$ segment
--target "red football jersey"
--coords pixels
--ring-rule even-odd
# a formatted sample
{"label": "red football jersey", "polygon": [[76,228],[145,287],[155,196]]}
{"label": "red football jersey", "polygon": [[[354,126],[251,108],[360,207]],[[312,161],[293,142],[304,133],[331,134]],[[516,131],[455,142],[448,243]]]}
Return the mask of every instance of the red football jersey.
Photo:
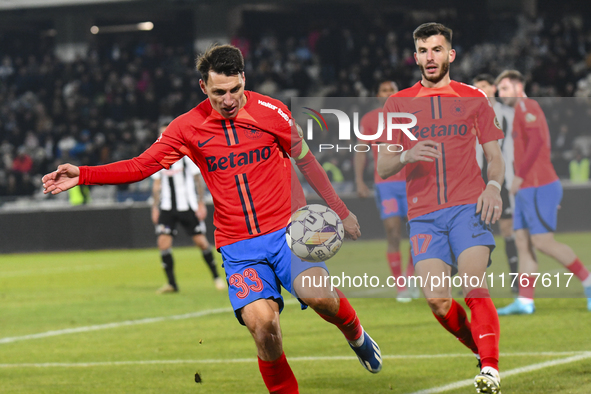
{"label": "red football jersey", "polygon": [[[193,109],[173,120],[158,140],[141,155],[133,159],[96,167],[80,167],[80,184],[127,183],[142,179],[163,168],[168,168],[185,155],[197,164],[212,195],[215,207],[214,218],[216,244],[217,248],[242,240],[280,230],[286,226],[293,210],[305,205],[305,198],[288,155],[301,149],[301,138],[294,127],[290,112],[284,104],[277,100],[251,91],[245,91],[247,102],[234,119],[225,119],[211,107],[210,101],[206,99]],[[347,213],[346,206],[339,200]]]}
{"label": "red football jersey", "polygon": [[[490,102],[484,93],[474,87],[454,81],[442,88],[425,88],[420,82],[391,96],[385,104],[384,112],[413,113],[417,119],[417,125],[408,130],[419,140],[413,141],[400,130],[393,130],[393,139],[407,150],[422,140],[432,140],[438,143],[442,156],[432,162],[418,162],[405,165],[407,186],[408,212],[409,219],[448,207],[475,203],[485,187],[476,159],[475,146],[477,136],[481,145],[504,137]],[[394,119],[398,123],[410,123],[410,118]]]}
{"label": "red football jersey", "polygon": [[[374,183],[377,184],[385,182],[400,181],[405,181],[405,171],[404,169],[398,173],[391,176],[385,180],[380,177],[377,172],[378,144],[383,143],[391,144],[395,141],[388,141],[387,138],[386,133],[382,133],[382,135],[375,140],[368,141],[359,139],[359,144],[364,144],[371,145],[374,162]],[[382,108],[377,108],[363,115],[360,126],[360,133],[366,135],[373,135],[377,133],[379,122],[379,117],[382,116],[383,110]]]}
{"label": "red football jersey", "polygon": [[534,100],[526,98],[520,99],[515,107],[515,114],[513,126],[514,154],[514,163],[516,175],[524,179],[521,188],[534,187],[546,185],[559,179],[551,162],[551,146],[549,130],[545,116],[539,104]]}

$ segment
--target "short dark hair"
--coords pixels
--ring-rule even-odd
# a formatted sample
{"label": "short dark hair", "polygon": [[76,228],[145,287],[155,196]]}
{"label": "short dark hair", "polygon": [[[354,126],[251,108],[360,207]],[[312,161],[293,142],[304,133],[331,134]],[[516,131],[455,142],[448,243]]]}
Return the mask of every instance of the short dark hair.
{"label": "short dark hair", "polygon": [[490,85],[495,85],[495,80],[493,76],[489,74],[485,73],[481,74],[479,74],[473,78],[473,79],[472,83],[475,84],[479,82],[485,81],[486,82]]}
{"label": "short dark hair", "polygon": [[425,23],[417,27],[413,33],[413,39],[415,42],[420,39],[426,39],[432,36],[437,35],[442,35],[451,47],[452,41],[452,37],[453,33],[452,29],[447,27],[442,24],[433,22]]}
{"label": "short dark hair", "polygon": [[222,45],[214,44],[208,48],[205,52],[198,56],[196,63],[197,70],[201,73],[202,78],[207,84],[210,71],[228,76],[240,74],[244,71],[244,59],[241,52],[237,47],[230,45]]}
{"label": "short dark hair", "polygon": [[495,85],[498,85],[503,79],[507,78],[512,82],[517,82],[522,83],[525,87],[525,78],[519,71],[515,70],[505,70],[497,77],[495,81]]}
{"label": "short dark hair", "polygon": [[400,90],[399,89],[397,84],[394,80],[387,78],[381,78],[383,79],[379,79],[375,85],[375,92],[377,93],[379,90],[382,84],[387,83],[391,83],[393,84],[396,91]]}

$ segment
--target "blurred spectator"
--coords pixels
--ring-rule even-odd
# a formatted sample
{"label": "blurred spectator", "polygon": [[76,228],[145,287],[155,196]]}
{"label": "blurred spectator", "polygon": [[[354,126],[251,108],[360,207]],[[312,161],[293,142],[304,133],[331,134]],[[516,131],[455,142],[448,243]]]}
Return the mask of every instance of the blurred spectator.
{"label": "blurred spectator", "polygon": [[[291,25],[277,31],[241,28],[232,40],[244,53],[248,76],[247,87],[275,97],[288,103],[290,97],[321,96],[347,97],[367,95],[378,80],[391,77],[404,89],[420,79],[413,56],[412,30],[426,18],[441,21],[454,29],[454,46],[460,55],[452,76],[456,81],[470,81],[475,74],[486,72],[494,75],[507,68],[518,68],[528,79],[527,89],[530,96],[568,96],[591,97],[591,35],[588,21],[582,15],[557,13],[533,18],[518,14],[502,13],[490,15],[489,25],[501,28],[473,30],[476,18],[468,12],[462,13],[446,8],[424,15],[410,11],[386,11],[370,15],[358,15],[343,24],[318,21],[295,31]],[[138,155],[157,138],[157,120],[161,116],[175,117],[197,105],[204,97],[198,86],[200,76],[193,64],[192,42],[167,45],[156,36],[149,43],[122,36],[115,43],[103,42],[91,44],[86,57],[67,63],[59,61],[49,46],[36,46],[36,53],[13,53],[7,49],[0,57],[0,196],[34,194],[41,175],[55,168],[55,160],[74,160],[85,165],[101,164]],[[578,101],[565,117],[551,102],[545,108],[552,136],[553,160],[561,177],[568,177],[570,153],[575,139],[589,131],[579,126],[591,124],[591,104]],[[335,155],[333,164],[347,182],[353,179],[348,155]],[[331,135],[318,141],[330,142]],[[387,23],[395,17],[400,23]]]}
{"label": "blurred spectator", "polygon": [[575,156],[569,164],[570,180],[574,183],[585,183],[589,181],[590,162],[588,158],[584,157],[580,149],[575,149]]}
{"label": "blurred spectator", "polygon": [[21,146],[18,151],[17,155],[14,159],[12,163],[12,171],[19,174],[28,174],[32,170],[33,166],[33,161],[31,157],[26,153],[26,148],[23,146]]}
{"label": "blurred spectator", "polygon": [[333,157],[328,161],[325,162],[321,165],[326,172],[331,182],[336,184],[341,183],[345,180],[342,172],[339,167],[339,160]]}

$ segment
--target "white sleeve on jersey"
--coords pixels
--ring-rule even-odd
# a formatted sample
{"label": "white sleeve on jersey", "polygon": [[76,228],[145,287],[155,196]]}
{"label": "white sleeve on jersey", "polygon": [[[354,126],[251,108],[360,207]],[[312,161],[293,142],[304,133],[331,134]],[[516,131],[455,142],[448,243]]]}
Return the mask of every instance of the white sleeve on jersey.
{"label": "white sleeve on jersey", "polygon": [[494,106],[494,109],[500,124],[506,127],[503,131],[505,134],[504,140],[500,141],[502,149],[502,153],[505,163],[505,185],[511,185],[514,177],[514,168],[513,164],[514,160],[514,146],[512,134],[514,115],[514,108],[503,104],[497,101]]}

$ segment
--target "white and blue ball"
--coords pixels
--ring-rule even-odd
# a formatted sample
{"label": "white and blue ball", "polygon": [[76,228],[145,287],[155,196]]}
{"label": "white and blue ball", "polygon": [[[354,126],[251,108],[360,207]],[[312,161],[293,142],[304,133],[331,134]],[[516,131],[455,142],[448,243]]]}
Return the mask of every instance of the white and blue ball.
{"label": "white and blue ball", "polygon": [[341,220],[333,210],[325,206],[318,204],[311,204],[303,207],[294,212],[286,228],[286,239],[289,246],[296,256],[306,261],[313,262],[319,262],[327,260],[335,255],[342,245],[344,237],[344,227]]}

